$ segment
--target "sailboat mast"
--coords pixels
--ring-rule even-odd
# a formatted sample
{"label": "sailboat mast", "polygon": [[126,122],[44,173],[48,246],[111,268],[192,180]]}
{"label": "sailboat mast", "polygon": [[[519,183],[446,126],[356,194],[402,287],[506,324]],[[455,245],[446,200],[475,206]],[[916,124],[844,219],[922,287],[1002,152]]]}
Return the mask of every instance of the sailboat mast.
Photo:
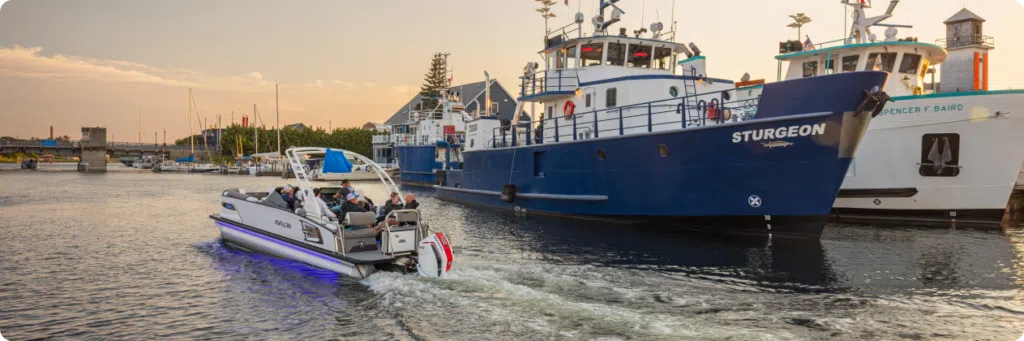
{"label": "sailboat mast", "polygon": [[139,130],[138,136],[139,138],[139,143],[141,146],[142,142],[141,121],[141,108],[139,108],[138,128]]}
{"label": "sailboat mast", "polygon": [[279,116],[279,99],[278,86],[279,85],[275,84],[275,107],[276,115],[277,135],[278,159],[282,158],[281,157],[281,130]]}
{"label": "sailboat mast", "polygon": [[189,101],[188,105],[189,109],[189,131],[190,147],[190,151],[191,155],[194,155],[194,137],[192,127],[192,90],[193,89],[189,88]]}

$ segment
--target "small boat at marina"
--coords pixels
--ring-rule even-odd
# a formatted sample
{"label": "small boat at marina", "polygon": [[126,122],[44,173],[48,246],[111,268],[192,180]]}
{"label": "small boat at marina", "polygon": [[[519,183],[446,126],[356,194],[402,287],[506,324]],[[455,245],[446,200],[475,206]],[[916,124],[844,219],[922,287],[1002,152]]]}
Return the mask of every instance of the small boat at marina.
{"label": "small boat at marina", "polygon": [[138,169],[152,169],[154,166],[154,158],[151,156],[143,156],[134,161],[134,162],[131,166]]}
{"label": "small boat at marina", "polygon": [[[899,1],[893,0],[881,15],[867,16],[865,9],[871,9],[871,1],[847,0],[842,5],[853,7],[854,21],[848,37],[816,45],[809,40],[784,42],[777,60],[788,63],[788,72],[780,68],[781,79],[794,80],[824,74],[878,70],[892,73],[884,89],[894,98],[868,128],[861,147],[851,165],[836,199],[831,218],[840,222],[948,227],[1000,228],[1024,158],[1024,90],[989,90],[990,52],[995,48],[994,38],[982,35],[985,20],[965,7],[945,21],[947,37],[934,43],[919,42],[917,38],[900,35],[913,27],[906,25],[889,25],[881,22],[892,17]],[[870,32],[873,27],[885,34],[883,39]],[[941,83],[935,80],[935,68],[941,69]],[[759,91],[751,87],[741,93]]]}
{"label": "small boat at marina", "polygon": [[[222,192],[219,212],[210,216],[221,233],[221,240],[230,246],[248,251],[266,253],[277,257],[294,260],[356,278],[365,278],[379,271],[414,272],[426,277],[445,277],[451,269],[454,256],[447,236],[442,232],[430,233],[418,210],[395,210],[385,215],[379,243],[375,229],[365,227],[375,224],[378,218],[375,212],[348,213],[339,220],[328,218],[315,198],[308,171],[304,169],[303,160],[311,155],[325,155],[329,157],[336,152],[371,165],[388,193],[401,191],[385,171],[366,157],[349,151],[324,148],[289,148],[285,154],[297,184],[294,208],[290,208],[282,198],[279,188],[264,192],[250,192],[240,189],[229,189]],[[341,191],[340,187],[319,187],[320,194],[328,196]]]}
{"label": "small boat at marina", "polygon": [[735,81],[709,76],[708,59],[695,44],[675,43],[675,26],[668,30],[659,22],[628,36],[624,27],[612,34],[609,26],[621,20],[623,13],[614,2],[599,1],[599,15],[592,19],[593,32],[585,36],[583,14],[577,14],[575,22],[546,34],[541,64],[530,62],[524,67],[516,113],[535,104],[541,108],[525,123],[518,114],[509,122],[481,115],[465,122],[465,139],[426,141],[431,145],[445,145],[460,151],[460,161],[434,171],[439,199],[549,215],[661,223],[713,231],[811,238],[819,238],[836,195],[868,124],[884,107],[888,97],[883,91],[889,73],[868,71],[810,77],[764,85],[762,95],[739,101]]}
{"label": "small boat at marina", "polygon": [[[307,162],[313,181],[341,181],[345,180],[354,181],[379,181],[379,176],[376,174],[374,166],[350,159],[349,162],[353,165],[346,171],[331,171],[323,160],[310,160]],[[394,168],[389,168],[378,164],[389,176],[395,176],[398,171]]]}

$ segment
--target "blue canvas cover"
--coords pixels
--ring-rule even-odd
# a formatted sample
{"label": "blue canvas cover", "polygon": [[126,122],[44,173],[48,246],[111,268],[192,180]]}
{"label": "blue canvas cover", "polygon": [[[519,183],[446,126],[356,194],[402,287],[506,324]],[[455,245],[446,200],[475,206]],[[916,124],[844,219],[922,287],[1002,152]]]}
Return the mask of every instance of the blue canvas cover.
{"label": "blue canvas cover", "polygon": [[325,154],[322,171],[324,173],[350,173],[352,170],[352,164],[345,156],[343,152],[334,151],[328,147]]}
{"label": "blue canvas cover", "polygon": [[175,162],[181,163],[190,162],[188,163],[194,162],[194,156],[195,155],[191,154],[187,157],[181,158],[176,159]]}

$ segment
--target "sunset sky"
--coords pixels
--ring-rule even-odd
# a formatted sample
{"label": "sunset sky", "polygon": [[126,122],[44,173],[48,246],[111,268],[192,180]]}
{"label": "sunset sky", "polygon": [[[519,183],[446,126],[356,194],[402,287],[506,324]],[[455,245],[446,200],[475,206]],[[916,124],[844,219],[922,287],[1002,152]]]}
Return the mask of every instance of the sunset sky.
{"label": "sunset sky", "polygon": [[[117,141],[137,141],[140,109],[144,142],[153,142],[153,132],[166,130],[169,141],[188,133],[188,88],[192,88],[201,115],[214,124],[217,114],[229,125],[233,109],[236,123],[257,104],[267,126],[274,125],[274,83],[280,83],[281,124],[300,122],[315,126],[349,127],[385,120],[418,90],[433,52],[450,52],[456,83],[482,81],[484,69],[515,94],[523,64],[540,60],[536,53],[542,46],[544,25],[534,0],[393,0],[389,1],[151,0],[0,0],[0,135],[44,137],[52,124],[57,134],[79,139],[81,126],[105,126]],[[680,41],[696,43],[708,58],[710,76],[737,80],[744,72],[774,81],[778,41],[796,38],[796,31],[787,27],[789,14],[804,12],[814,20],[802,30],[818,43],[843,37],[844,7],[836,0],[720,0],[716,1],[676,0],[675,9]],[[985,35],[995,36],[996,49],[992,54],[992,88],[1024,88],[1024,67],[1013,61],[1024,61],[1024,7],[1015,0],[903,0],[888,23],[915,25],[908,33],[927,43],[945,37],[943,21],[965,6],[986,19]],[[619,4],[627,13],[617,26],[635,30],[659,19],[670,26],[673,0],[623,0]],[[567,25],[579,7],[588,19],[595,15],[597,0],[570,0],[567,7],[559,0],[550,26]],[[883,11],[889,1],[877,0],[869,16]]]}

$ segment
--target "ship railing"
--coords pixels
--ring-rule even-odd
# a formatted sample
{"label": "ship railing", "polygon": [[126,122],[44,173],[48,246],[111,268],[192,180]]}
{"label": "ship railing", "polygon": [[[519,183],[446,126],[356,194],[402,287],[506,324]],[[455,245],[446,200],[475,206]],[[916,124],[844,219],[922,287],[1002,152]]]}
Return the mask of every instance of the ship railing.
{"label": "ship railing", "polygon": [[579,82],[577,70],[573,69],[554,69],[536,72],[521,77],[521,96],[526,97],[548,93],[573,93],[579,86]]}
{"label": "ship railing", "polygon": [[528,125],[519,127],[505,126],[494,128],[490,145],[493,148],[555,143],[674,130],[743,121],[753,119],[760,98],[729,100],[728,90],[725,90],[617,107],[577,113],[570,117],[564,116],[536,120]]}
{"label": "ship railing", "polygon": [[429,135],[405,134],[391,134],[389,139],[385,143],[393,143],[396,145],[427,145],[433,143]]}
{"label": "ship railing", "polygon": [[972,46],[979,45],[984,47],[995,48],[994,37],[990,36],[986,36],[979,34],[974,34],[962,39],[955,39],[951,41],[945,38],[936,40],[936,45],[947,49],[968,46]]}

